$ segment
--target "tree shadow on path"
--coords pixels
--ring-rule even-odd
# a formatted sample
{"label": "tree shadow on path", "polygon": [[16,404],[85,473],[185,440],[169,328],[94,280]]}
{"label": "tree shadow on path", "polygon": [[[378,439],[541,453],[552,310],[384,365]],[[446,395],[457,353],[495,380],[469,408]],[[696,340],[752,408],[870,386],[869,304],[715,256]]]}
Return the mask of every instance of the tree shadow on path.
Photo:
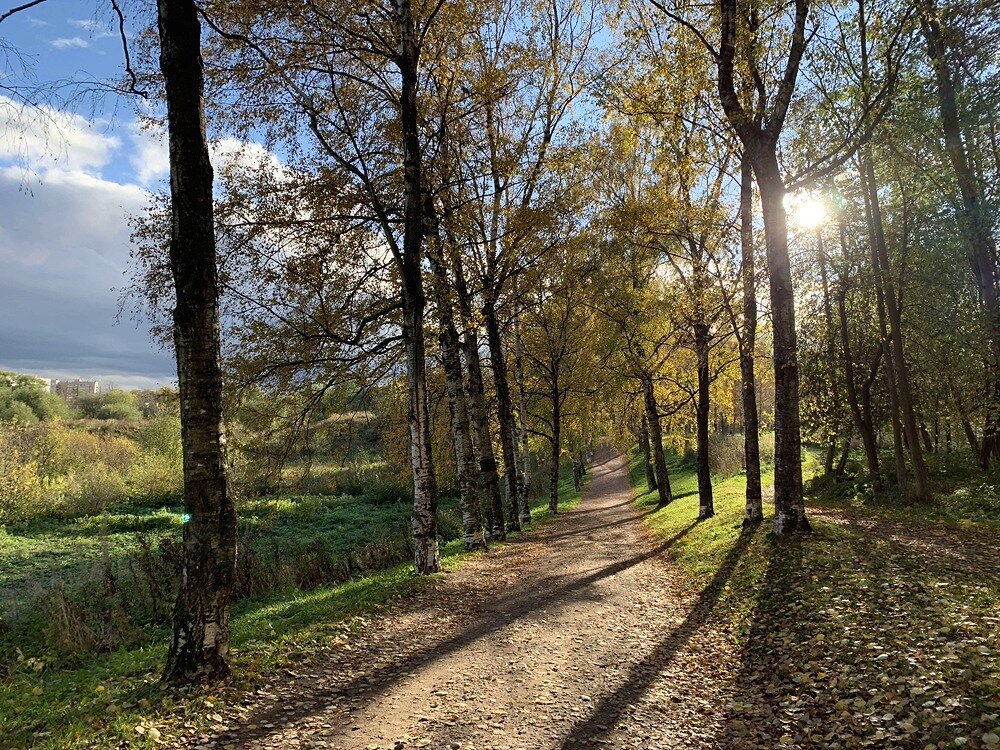
{"label": "tree shadow on path", "polygon": [[[566,575],[546,576],[528,591],[518,588],[500,597],[488,599],[476,621],[456,635],[400,660],[367,670],[345,683],[334,682],[299,686],[298,701],[293,710],[284,702],[269,703],[243,719],[246,725],[257,725],[260,729],[240,735],[240,740],[245,742],[252,737],[264,738],[296,721],[318,713],[331,706],[342,696],[351,697],[353,711],[378,698],[395,682],[429,664],[446,657],[542,608],[567,604],[589,598],[589,591],[594,584],[661,555],[697,525],[693,522],[674,536],[652,548],[566,581]],[[590,529],[574,530],[582,536]],[[638,524],[638,514],[630,519]]]}
{"label": "tree shadow on path", "polygon": [[[609,729],[613,729],[628,709],[647,692],[660,676],[666,667],[710,618],[720,598],[742,555],[746,551],[761,527],[756,527],[742,533],[705,589],[700,593],[687,617],[663,639],[646,658],[632,667],[626,680],[616,691],[599,702],[590,718],[575,728],[566,738],[561,746],[563,750],[577,750],[598,745],[607,746],[607,740],[595,739]],[[672,543],[692,527],[688,527],[670,542]]]}

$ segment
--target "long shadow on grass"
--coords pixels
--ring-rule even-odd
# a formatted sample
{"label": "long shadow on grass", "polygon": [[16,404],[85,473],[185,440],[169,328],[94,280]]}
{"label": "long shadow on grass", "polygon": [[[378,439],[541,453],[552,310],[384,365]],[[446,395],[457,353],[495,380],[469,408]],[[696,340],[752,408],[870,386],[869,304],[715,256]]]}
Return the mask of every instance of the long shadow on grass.
{"label": "long shadow on grass", "polygon": [[[744,640],[742,663],[739,676],[733,689],[733,702],[746,701],[761,709],[766,703],[774,707],[778,700],[764,693],[765,685],[757,682],[764,671],[787,669],[790,665],[783,664],[773,656],[774,643],[792,615],[790,607],[796,603],[794,592],[804,577],[813,572],[803,570],[804,546],[812,540],[790,539],[778,539],[769,534],[765,541],[766,559],[758,580],[747,583],[751,592],[759,586],[757,591],[747,595],[755,596]],[[725,725],[720,736],[715,738],[713,746],[720,748],[743,748],[745,739],[730,733],[731,724],[736,712],[730,709],[725,716]],[[763,736],[769,737],[772,745],[784,733],[775,726],[766,728],[756,727]],[[747,736],[747,748],[756,747]],[[769,519],[762,526],[771,524]]]}
{"label": "long shadow on grass", "polygon": [[749,546],[758,530],[753,528],[742,533],[705,589],[701,592],[687,617],[659,643],[647,657],[631,669],[626,680],[616,691],[599,702],[590,718],[576,727],[564,741],[561,747],[565,750],[573,750],[596,745],[594,738],[608,728],[613,728],[628,708],[638,700],[662,674],[663,670],[711,617],[717,603],[740,558]]}
{"label": "long shadow on grass", "polygon": [[[664,553],[696,525],[692,523],[670,539],[651,549],[616,562],[566,582],[567,576],[546,576],[529,590],[518,589],[505,596],[488,601],[481,610],[482,614],[474,624],[456,636],[403,660],[364,672],[345,684],[322,686],[311,695],[299,695],[303,700],[292,710],[285,704],[270,705],[245,720],[247,724],[284,726],[289,723],[321,711],[335,701],[338,696],[349,695],[352,700],[351,711],[357,711],[361,705],[376,698],[401,676],[413,672],[430,663],[442,659],[530,614],[542,606],[562,605],[589,598],[593,585]],[[257,736],[265,736],[276,730],[257,730]]]}
{"label": "long shadow on grass", "polygon": [[[831,730],[845,747],[866,744],[921,748],[942,738],[973,734],[977,702],[990,701],[990,662],[964,657],[960,669],[942,668],[952,654],[952,643],[984,636],[990,625],[949,611],[938,583],[945,579],[944,593],[961,584],[961,576],[928,566],[927,560],[905,546],[864,531],[847,531],[819,522],[811,539],[769,540],[766,565],[758,582],[743,583],[754,598],[740,671],[732,691],[732,708],[726,713],[724,730],[712,743],[713,748],[746,750],[775,747],[775,738],[788,733],[796,748],[827,747],[830,740],[823,735]],[[909,686],[935,683],[942,693],[934,710],[922,711],[923,698],[910,695]],[[916,727],[905,738],[876,736],[880,730],[892,727],[907,716]],[[965,727],[958,706],[968,706],[973,719]],[[892,723],[872,721],[885,714],[896,716]],[[810,736],[811,728],[822,725],[825,732]]]}

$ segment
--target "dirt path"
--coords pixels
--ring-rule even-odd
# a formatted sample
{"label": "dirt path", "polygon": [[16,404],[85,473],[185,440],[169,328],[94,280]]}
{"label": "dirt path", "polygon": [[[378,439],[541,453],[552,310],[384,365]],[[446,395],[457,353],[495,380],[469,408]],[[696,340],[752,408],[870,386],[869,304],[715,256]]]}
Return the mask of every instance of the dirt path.
{"label": "dirt path", "polygon": [[346,649],[331,649],[330,660],[288,671],[271,689],[259,691],[225,721],[217,736],[190,741],[194,747],[396,749],[423,747],[469,750],[566,748],[710,748],[720,729],[727,693],[739,664],[726,640],[709,616],[718,590],[692,596],[663,554],[669,544],[648,535],[633,503],[622,456],[599,452],[582,504],[557,520],[461,567],[384,618],[370,623]]}

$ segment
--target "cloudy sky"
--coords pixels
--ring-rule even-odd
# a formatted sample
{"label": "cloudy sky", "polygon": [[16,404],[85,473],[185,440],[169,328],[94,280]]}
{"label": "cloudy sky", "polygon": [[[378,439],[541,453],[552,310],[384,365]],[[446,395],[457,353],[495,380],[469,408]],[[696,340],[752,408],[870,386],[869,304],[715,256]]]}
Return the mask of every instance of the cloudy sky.
{"label": "cloudy sky", "polygon": [[[136,325],[128,308],[120,316],[119,303],[127,278],[131,230],[129,219],[146,208],[152,192],[166,189],[167,165],[165,143],[158,134],[140,131],[130,102],[107,96],[103,102],[79,101],[69,113],[42,107],[26,112],[10,98],[0,96],[0,368],[52,377],[85,377],[127,388],[170,384],[176,380],[172,355],[151,342],[144,325]],[[73,78],[105,81],[121,74],[121,46],[108,17],[85,15],[99,5],[75,0],[49,0],[36,8],[8,19],[0,26],[0,39],[28,53],[38,82]],[[22,74],[0,55],[0,75],[23,80]]]}

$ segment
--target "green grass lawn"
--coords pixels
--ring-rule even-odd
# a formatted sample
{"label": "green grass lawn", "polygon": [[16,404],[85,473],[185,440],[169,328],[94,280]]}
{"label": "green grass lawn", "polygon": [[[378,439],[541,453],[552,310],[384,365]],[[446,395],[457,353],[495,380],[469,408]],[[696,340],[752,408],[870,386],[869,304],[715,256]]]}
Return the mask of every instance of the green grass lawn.
{"label": "green grass lawn", "polygon": [[[0,666],[0,745],[4,748],[38,748],[156,746],[147,727],[184,722],[209,725],[213,706],[238,698],[245,691],[267,679],[274,669],[311,653],[358,626],[366,616],[382,612],[429,581],[412,575],[410,564],[401,564],[333,586],[276,595],[266,600],[240,602],[233,613],[232,632],[234,679],[219,689],[179,692],[163,689],[157,681],[164,662],[168,632],[164,626],[147,633],[141,644],[111,653],[88,655],[71,668],[48,663],[45,653],[31,653],[36,641],[26,642],[22,653]],[[347,548],[381,533],[394,520],[409,518],[409,505],[375,509],[324,499],[308,500],[312,516],[291,498],[261,501],[243,516],[245,524],[265,524],[282,538],[293,539],[304,534],[322,534],[335,547]],[[39,524],[0,538],[1,571],[14,574],[19,570],[17,560],[32,561],[38,554],[40,571],[50,564],[46,555],[59,562],[47,569],[63,571],[75,569],[62,553],[75,554],[79,565],[86,565],[87,556],[104,554],[87,546],[93,534],[108,537],[108,544],[125,549],[129,542],[129,528],[111,532],[118,522],[113,517],[104,520],[104,531],[93,531],[97,521]],[[560,486],[561,512],[580,502],[567,466]],[[442,547],[444,566],[454,568],[468,557],[458,539]],[[137,517],[168,518],[158,533],[176,533],[174,513],[166,511]],[[548,519],[546,494],[533,503],[538,524]],[[9,648],[16,654],[17,643],[8,641]]]}
{"label": "green grass lawn", "polygon": [[[172,600],[170,571],[155,595],[141,590],[148,577],[134,578],[134,570],[142,571],[144,564],[160,565],[157,549],[162,542],[181,542],[181,507],[155,509],[124,505],[98,516],[69,519],[45,519],[5,527],[0,538],[0,673],[21,654],[59,664],[76,661],[78,648],[64,642],[66,632],[46,603],[54,590],[66,590],[69,602],[93,600],[104,595],[103,582],[109,573],[130,597],[122,612],[108,612],[108,618],[120,618],[107,649],[147,641],[144,629],[163,625],[169,618],[169,601],[146,607],[146,602],[157,596]],[[371,495],[267,497],[243,503],[239,509],[239,535],[243,551],[237,568],[241,597],[255,599],[275,593],[346,578],[337,568],[357,550],[375,540],[390,540],[394,546],[383,551],[383,557],[395,563],[407,557],[405,545],[399,543],[408,531],[411,503],[402,493]],[[441,502],[442,533],[447,541],[458,536],[455,497],[444,497]],[[87,613],[91,620],[100,619],[99,613]],[[144,557],[141,551],[143,543],[149,551]]]}
{"label": "green grass lawn", "polygon": [[[716,518],[694,525],[699,503],[693,467],[674,462],[670,470],[676,501],[646,518],[658,535],[676,539],[669,552],[700,594],[700,603],[727,625],[741,655],[740,674],[727,715],[728,746],[846,748],[858,747],[941,748],[949,747],[990,748],[1000,731],[1000,581],[993,572],[959,567],[931,551],[847,525],[814,521],[814,533],[805,539],[777,540],[770,533],[770,521],[752,531],[742,529],[745,481],[741,475],[714,483]],[[640,506],[655,505],[655,494],[646,494],[640,456],[630,455],[630,473]]]}

